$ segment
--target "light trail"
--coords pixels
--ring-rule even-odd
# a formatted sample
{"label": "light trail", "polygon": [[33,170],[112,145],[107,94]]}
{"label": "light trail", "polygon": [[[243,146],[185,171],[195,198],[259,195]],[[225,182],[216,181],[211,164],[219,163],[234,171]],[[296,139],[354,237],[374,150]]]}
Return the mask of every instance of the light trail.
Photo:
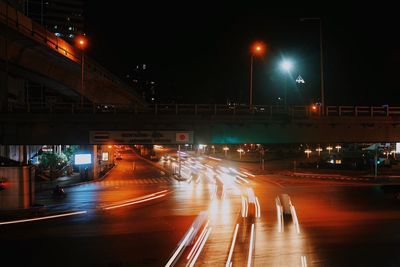
{"label": "light trail", "polygon": [[255,200],[256,204],[256,217],[259,218],[261,217],[261,210],[258,198],[257,197],[255,198],[256,202]]}
{"label": "light trail", "polygon": [[202,242],[199,249],[198,248],[197,252],[194,257],[190,264],[187,266],[192,267],[193,267],[197,260],[197,259],[201,252],[211,232],[212,228],[210,227],[207,232],[207,233]]}
{"label": "light trail", "polygon": [[295,208],[292,204],[290,207],[293,220],[294,223],[296,228],[297,233],[300,234],[300,229],[298,219]]}
{"label": "light trail", "polygon": [[172,266],[172,265],[177,257],[178,255],[186,244],[192,233],[193,233],[194,229],[192,226],[189,231],[190,232],[187,232],[183,240],[178,247],[170,259],[165,266],[166,267]]}
{"label": "light trail", "polygon": [[124,201],[123,203],[119,204],[108,205],[108,206],[102,208],[106,210],[113,209],[123,207],[140,203],[148,201],[162,197],[168,194],[168,190],[163,190],[152,194],[151,194],[143,196],[130,200]]}
{"label": "light trail", "polygon": [[87,211],[76,211],[78,212],[73,212],[60,214],[47,216],[37,218],[25,219],[10,221],[4,222],[0,222],[0,225],[4,225],[22,223],[35,221],[44,220],[57,218],[64,217],[78,215],[87,213]]}
{"label": "light trail", "polygon": [[206,225],[203,229],[199,237],[196,241],[195,245],[192,248],[187,257],[187,260],[189,260],[194,252],[195,250],[196,252],[197,248],[200,244],[202,240],[206,233],[209,222],[209,220]]}
{"label": "light trail", "polygon": [[252,256],[253,252],[254,235],[254,224],[252,224],[251,229],[251,235],[250,240],[249,253],[248,258],[247,267],[251,267]]}
{"label": "light trail", "polygon": [[239,225],[240,224],[236,224],[234,232],[233,238],[230,249],[228,256],[228,258],[225,266],[227,267],[232,266],[231,258],[232,258],[234,248],[237,236]]}
{"label": "light trail", "polygon": [[303,267],[307,267],[307,261],[306,256],[301,256],[301,266]]}

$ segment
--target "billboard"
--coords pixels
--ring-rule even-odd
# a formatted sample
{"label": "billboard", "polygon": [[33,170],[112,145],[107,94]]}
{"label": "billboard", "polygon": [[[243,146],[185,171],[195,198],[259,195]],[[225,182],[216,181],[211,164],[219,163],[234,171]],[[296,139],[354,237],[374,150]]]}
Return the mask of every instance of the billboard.
{"label": "billboard", "polygon": [[92,158],[91,154],[75,154],[74,157],[74,164],[76,165],[91,164],[92,162]]}
{"label": "billboard", "polygon": [[179,130],[181,131],[90,131],[89,136],[90,144],[154,144],[158,145],[171,144],[193,144],[194,131],[185,131]]}
{"label": "billboard", "polygon": [[102,152],[102,161],[108,161],[109,159],[109,153],[107,152]]}

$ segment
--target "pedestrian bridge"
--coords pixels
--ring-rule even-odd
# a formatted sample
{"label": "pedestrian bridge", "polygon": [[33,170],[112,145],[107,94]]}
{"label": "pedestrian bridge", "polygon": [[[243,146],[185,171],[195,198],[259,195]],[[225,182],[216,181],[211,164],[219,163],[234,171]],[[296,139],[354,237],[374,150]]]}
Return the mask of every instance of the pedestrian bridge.
{"label": "pedestrian bridge", "polygon": [[318,107],[308,106],[294,106],[286,108],[282,106],[255,106],[251,108],[244,106],[214,105],[206,104],[160,104],[145,106],[134,105],[98,104],[79,106],[72,103],[61,103],[49,105],[31,103],[23,106],[9,105],[8,112],[0,113],[0,144],[93,144],[90,140],[90,133],[94,131],[123,131],[140,133],[140,131],[173,131],[178,132],[187,131],[193,133],[193,142],[208,144],[231,144],[254,143],[268,144],[289,143],[327,143],[396,142],[400,140],[400,107],[378,106],[328,106],[322,111]]}

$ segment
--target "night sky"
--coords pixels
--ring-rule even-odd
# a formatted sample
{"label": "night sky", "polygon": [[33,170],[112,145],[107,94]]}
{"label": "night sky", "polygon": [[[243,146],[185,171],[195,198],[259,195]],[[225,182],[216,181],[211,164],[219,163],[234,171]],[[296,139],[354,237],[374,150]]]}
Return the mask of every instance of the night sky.
{"label": "night sky", "polygon": [[[334,6],[330,5],[313,6],[302,3],[271,7],[254,3],[217,5],[204,2],[185,2],[178,4],[150,2],[139,4],[135,1],[128,5],[123,1],[102,1],[88,0],[87,5],[86,30],[90,43],[87,53],[121,78],[140,64],[146,64],[153,80],[158,84],[157,93],[161,102],[173,100],[179,103],[226,103],[227,99],[240,103],[248,103],[250,71],[250,44],[256,40],[263,40],[268,46],[265,57],[254,59],[254,77],[253,84],[254,104],[277,104],[278,97],[283,97],[286,78],[289,104],[308,104],[320,99],[320,73],[319,26],[318,21],[300,22],[301,17],[321,17],[323,23],[325,98],[326,105],[400,105],[400,97],[397,96],[400,70],[400,48],[397,36],[399,32],[396,8],[389,6],[384,7],[363,5]],[[283,58],[290,58],[294,64],[290,77],[280,69],[279,63]],[[294,82],[299,74],[307,83],[300,85]]]}

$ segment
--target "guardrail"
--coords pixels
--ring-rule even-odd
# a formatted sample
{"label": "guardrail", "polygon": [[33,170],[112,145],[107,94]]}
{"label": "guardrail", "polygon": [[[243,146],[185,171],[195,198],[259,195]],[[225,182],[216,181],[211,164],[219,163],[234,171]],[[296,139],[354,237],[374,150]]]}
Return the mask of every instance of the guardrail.
{"label": "guardrail", "polygon": [[323,116],[320,109],[313,106],[291,106],[255,105],[251,108],[245,105],[236,106],[221,104],[153,104],[145,106],[137,105],[103,104],[93,104],[87,103],[83,105],[76,103],[49,103],[32,102],[22,105],[14,103],[9,103],[8,108],[8,113],[95,113],[116,114],[127,113],[139,115],[154,115],[158,116],[171,115],[178,115],[182,116],[189,115],[218,115],[239,116],[243,115],[266,116],[281,116],[301,118],[304,117],[317,117],[321,116],[336,117],[377,117],[400,116],[400,107],[378,106],[327,106]]}

